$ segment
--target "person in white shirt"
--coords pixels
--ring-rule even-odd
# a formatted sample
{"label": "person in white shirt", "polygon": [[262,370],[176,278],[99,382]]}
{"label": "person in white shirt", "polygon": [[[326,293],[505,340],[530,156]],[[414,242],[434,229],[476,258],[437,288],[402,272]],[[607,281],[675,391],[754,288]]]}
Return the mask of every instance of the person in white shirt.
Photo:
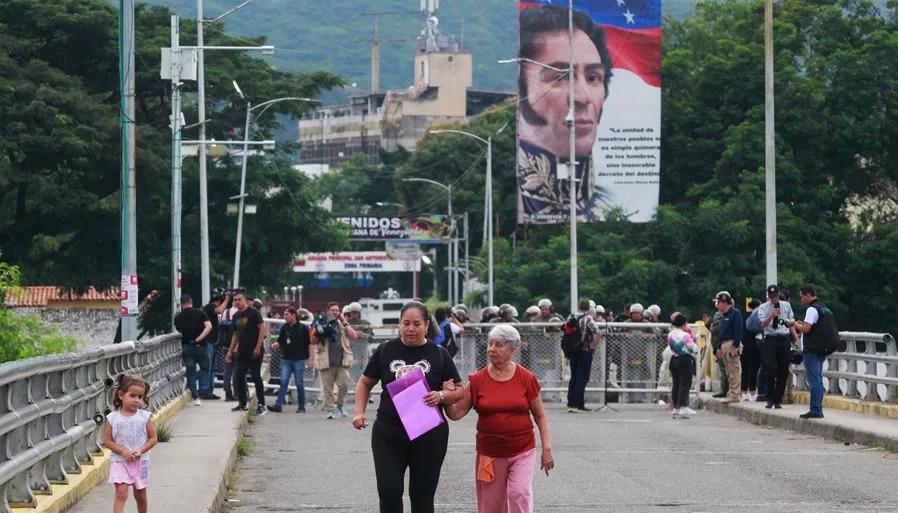
{"label": "person in white shirt", "polygon": [[758,318],[763,329],[765,354],[767,366],[766,378],[767,388],[767,403],[765,407],[780,409],[782,401],[786,388],[786,381],[789,374],[789,361],[790,347],[795,339],[793,331],[787,324],[794,320],[794,313],[790,304],[780,298],[780,290],[776,284],[772,284],[767,287],[767,295],[768,301],[762,304],[759,308]]}

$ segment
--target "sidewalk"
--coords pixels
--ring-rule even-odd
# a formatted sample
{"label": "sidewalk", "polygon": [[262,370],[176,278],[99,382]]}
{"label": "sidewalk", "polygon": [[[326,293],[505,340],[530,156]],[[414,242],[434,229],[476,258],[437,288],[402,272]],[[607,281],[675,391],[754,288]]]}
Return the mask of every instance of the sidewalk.
{"label": "sidewalk", "polygon": [[799,415],[809,410],[807,404],[784,404],[781,410],[764,408],[764,402],[744,402],[729,404],[722,403],[720,399],[713,399],[709,393],[700,393],[698,399],[705,410],[731,415],[754,424],[785,429],[800,433],[814,435],[843,442],[881,448],[898,453],[898,420],[837,409],[828,409],[824,406],[824,419],[800,419]]}
{"label": "sidewalk", "polygon": [[[229,410],[236,404],[222,401],[204,401],[202,406],[193,406],[190,402],[169,422],[173,435],[169,442],[157,444],[151,453],[149,496],[149,511],[172,513],[203,513],[217,511],[227,492],[227,481],[236,459],[236,444],[246,417],[245,413],[236,413]],[[112,510],[114,487],[104,481],[67,511],[71,513],[96,513]],[[129,497],[125,512],[137,512],[133,497]]]}

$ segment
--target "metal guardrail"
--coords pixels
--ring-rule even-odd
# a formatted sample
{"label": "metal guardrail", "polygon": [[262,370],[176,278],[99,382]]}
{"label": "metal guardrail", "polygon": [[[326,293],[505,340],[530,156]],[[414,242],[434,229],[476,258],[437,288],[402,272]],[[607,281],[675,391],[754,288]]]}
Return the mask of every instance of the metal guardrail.
{"label": "metal guardrail", "polygon": [[74,353],[31,358],[0,364],[0,499],[0,513],[12,513],[11,507],[36,507],[35,495],[52,494],[51,484],[68,484],[68,474],[82,473],[81,465],[92,462],[94,456],[102,453],[102,422],[112,403],[112,386],[116,377],[123,372],[139,374],[151,384],[148,408],[153,412],[182,394],[184,389],[180,336],[170,334],[143,341],[103,346]]}
{"label": "metal guardrail", "polygon": [[[828,394],[879,402],[898,402],[898,349],[895,338],[891,334],[859,332],[841,332],[840,337],[846,342],[847,348],[845,352],[839,352],[831,354],[824,363],[824,386]],[[794,367],[793,372],[796,376],[794,385],[796,390],[807,390],[804,365]]]}
{"label": "metal guardrail", "polygon": [[[587,392],[593,401],[604,401],[605,377],[607,359],[609,401],[626,402],[653,402],[658,396],[670,394],[669,376],[662,372],[663,352],[667,346],[666,337],[671,325],[659,323],[600,323],[602,341],[595,352]],[[560,347],[561,323],[512,323],[522,335],[522,346],[516,357],[516,361],[531,370],[540,381],[544,398],[548,400],[565,400],[570,371]],[[459,350],[454,359],[463,380],[487,364],[487,334],[496,324],[471,324],[464,325],[464,335],[458,340]],[[366,325],[362,340],[351,343],[355,360],[350,370],[350,382],[354,385],[361,375],[373,350],[381,343],[399,336],[397,325]],[[268,389],[279,387],[280,359],[278,352],[267,351],[269,370]],[[310,369],[303,375],[307,394],[313,399],[320,391],[320,382],[317,371]],[[698,373],[701,359],[697,359],[693,388],[697,393],[699,385]],[[266,319],[272,332],[276,333],[281,320]],[[215,368],[221,369],[221,355]]]}

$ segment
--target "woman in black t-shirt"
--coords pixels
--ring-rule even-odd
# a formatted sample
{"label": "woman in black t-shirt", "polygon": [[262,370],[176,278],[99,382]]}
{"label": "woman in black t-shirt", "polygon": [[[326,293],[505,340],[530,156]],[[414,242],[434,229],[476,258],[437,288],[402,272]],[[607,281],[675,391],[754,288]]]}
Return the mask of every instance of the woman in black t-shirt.
{"label": "woman in black t-shirt", "polygon": [[400,317],[400,337],[380,345],[373,353],[356,387],[356,408],[353,426],[360,430],[368,426],[366,410],[371,389],[379,380],[384,388],[372,432],[372,446],[381,513],[403,512],[403,497],[404,475],[407,467],[410,473],[409,492],[412,513],[432,513],[434,509],[434,498],[448,442],[448,426],[445,421],[437,427],[410,442],[385,386],[415,368],[422,368],[431,391],[421,399],[428,405],[439,407],[442,415],[443,405],[455,403],[463,395],[463,387],[451,392],[441,390],[445,381],[461,384],[461,378],[447,350],[430,342],[425,338],[431,321],[425,304],[413,301],[403,305]]}

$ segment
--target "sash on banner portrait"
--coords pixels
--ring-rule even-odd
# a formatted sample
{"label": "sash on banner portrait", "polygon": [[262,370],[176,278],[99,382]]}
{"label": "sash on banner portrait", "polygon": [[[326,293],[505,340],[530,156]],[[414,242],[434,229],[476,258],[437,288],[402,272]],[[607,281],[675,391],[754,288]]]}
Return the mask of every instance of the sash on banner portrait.
{"label": "sash on banner portrait", "polygon": [[[652,219],[657,208],[660,182],[661,46],[661,0],[575,0],[573,17],[576,190],[577,219],[582,222],[600,221],[611,208],[623,211],[632,222],[646,222]],[[568,223],[570,211],[570,186],[567,178],[570,147],[567,119],[569,94],[567,72],[570,55],[567,0],[521,1],[519,5],[519,99],[517,141],[518,222],[534,224]]]}

